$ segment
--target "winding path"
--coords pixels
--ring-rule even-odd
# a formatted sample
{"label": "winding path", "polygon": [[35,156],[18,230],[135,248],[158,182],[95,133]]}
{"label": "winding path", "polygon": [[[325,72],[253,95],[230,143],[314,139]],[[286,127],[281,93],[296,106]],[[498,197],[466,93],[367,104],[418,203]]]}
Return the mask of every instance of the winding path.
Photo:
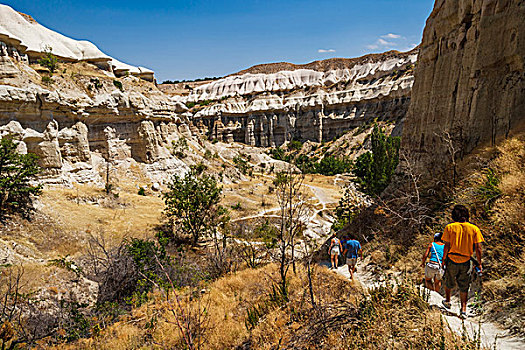
{"label": "winding path", "polygon": [[[452,308],[449,310],[444,310],[442,303],[443,297],[438,293],[434,291],[430,291],[421,285],[420,288],[430,293],[428,302],[431,307],[442,310],[443,316],[451,330],[460,335],[463,333],[463,323],[465,329],[471,338],[474,339],[476,334],[480,333],[481,341],[481,346],[489,349],[508,350],[525,350],[525,339],[510,334],[508,330],[503,330],[496,324],[490,321],[484,320],[483,316],[470,317],[466,320],[461,320],[459,316],[459,300],[452,298]],[[370,271],[366,268],[368,259],[365,259],[364,263],[359,263],[357,272],[355,276],[365,289],[373,288],[384,283],[376,280]],[[335,271],[350,280],[350,275],[346,264]]]}

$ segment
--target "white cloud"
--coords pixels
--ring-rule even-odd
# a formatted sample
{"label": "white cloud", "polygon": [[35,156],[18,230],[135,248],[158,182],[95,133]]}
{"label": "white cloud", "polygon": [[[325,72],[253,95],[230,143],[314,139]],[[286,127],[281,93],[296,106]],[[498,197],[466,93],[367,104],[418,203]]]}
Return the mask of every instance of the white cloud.
{"label": "white cloud", "polygon": [[383,38],[392,39],[397,39],[401,38],[401,36],[397,34],[390,33],[388,34],[380,36]]}
{"label": "white cloud", "polygon": [[337,51],[334,49],[319,49],[318,52],[321,53],[334,53]]}
{"label": "white cloud", "polygon": [[396,43],[387,41],[383,39],[379,38],[377,42],[377,44],[384,46],[394,46],[398,45]]}
{"label": "white cloud", "polygon": [[372,50],[380,48],[379,47],[379,46],[375,44],[370,44],[372,45],[367,45],[367,48]]}

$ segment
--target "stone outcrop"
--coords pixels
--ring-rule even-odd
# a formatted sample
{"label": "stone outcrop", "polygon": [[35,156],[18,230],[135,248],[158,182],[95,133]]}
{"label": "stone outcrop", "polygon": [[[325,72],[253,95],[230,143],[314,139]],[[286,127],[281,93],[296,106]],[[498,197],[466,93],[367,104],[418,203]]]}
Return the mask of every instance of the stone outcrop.
{"label": "stone outcrop", "polygon": [[[292,139],[320,142],[333,139],[348,130],[369,123],[376,119],[396,122],[402,119],[407,112],[413,80],[412,72],[417,58],[416,50],[405,53],[392,51],[384,54],[369,55],[356,59],[342,59],[314,62],[308,65],[298,66],[287,64],[276,64],[263,67],[257,66],[249,70],[195,87],[187,97],[173,97],[178,101],[197,103],[205,101],[216,101],[193,113],[194,122],[204,124],[210,136],[226,142],[233,140],[255,146],[271,147],[278,146]],[[262,73],[266,68],[269,73]]]}
{"label": "stone outcrop", "polygon": [[42,57],[43,53],[49,50],[62,61],[77,62],[83,61],[92,63],[120,77],[130,74],[148,81],[154,82],[154,72],[146,68],[132,66],[119,61],[105,54],[91,42],[83,40],[75,40],[42,26],[31,17],[27,15],[19,13],[7,5],[0,4],[0,56],[10,56],[18,60],[29,62],[35,62]]}
{"label": "stone outcrop", "polygon": [[424,174],[435,176],[442,172],[453,158],[461,158],[480,145],[495,144],[498,140],[523,127],[525,122],[525,2],[518,0],[437,0],[425,28],[417,65],[410,109],[404,125],[402,148],[409,153],[420,169],[425,169]]}

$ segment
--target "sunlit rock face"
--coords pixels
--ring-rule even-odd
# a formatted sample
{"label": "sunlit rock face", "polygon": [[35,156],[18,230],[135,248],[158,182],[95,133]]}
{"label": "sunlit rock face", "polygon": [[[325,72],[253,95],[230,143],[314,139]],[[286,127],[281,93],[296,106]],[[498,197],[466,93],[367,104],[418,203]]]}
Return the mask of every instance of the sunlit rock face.
{"label": "sunlit rock face", "polygon": [[437,0],[425,28],[417,65],[410,109],[404,125],[402,148],[427,175],[436,176],[444,172],[453,158],[461,158],[480,145],[497,144],[499,139],[523,128],[525,121],[525,3],[519,0],[491,1],[457,0]]}
{"label": "sunlit rock face", "polygon": [[397,122],[405,116],[410,100],[410,94],[413,82],[413,71],[417,58],[416,50],[405,53],[401,53],[393,51],[382,54],[369,55],[356,59],[335,59],[316,62],[300,66],[288,64],[274,64],[257,66],[236,75],[229,76],[194,88],[188,96],[173,98],[179,101],[197,103],[208,100],[217,102],[199,110],[193,114],[194,121],[204,124],[211,136],[220,140],[232,140],[258,146],[278,146],[291,139],[306,140],[320,142],[332,139],[351,129],[370,122],[376,119]]}
{"label": "sunlit rock face", "polygon": [[[75,40],[56,32],[41,25],[30,16],[19,13],[7,5],[0,4],[0,56],[11,56],[17,60],[28,62],[34,62],[41,58],[44,52],[50,51],[61,60],[75,62],[83,61],[92,63],[118,76],[130,74],[148,81],[154,81],[154,72],[146,68],[132,66],[119,61],[105,54],[93,43],[83,40]],[[3,64],[0,59],[0,66]]]}

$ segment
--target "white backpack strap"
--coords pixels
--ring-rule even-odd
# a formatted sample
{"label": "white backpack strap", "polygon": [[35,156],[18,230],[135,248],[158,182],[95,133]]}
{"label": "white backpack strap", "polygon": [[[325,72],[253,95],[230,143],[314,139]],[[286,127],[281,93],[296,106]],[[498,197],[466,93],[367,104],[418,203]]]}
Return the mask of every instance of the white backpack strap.
{"label": "white backpack strap", "polygon": [[433,242],[432,244],[431,244],[434,251],[436,255],[436,257],[440,266],[441,266],[441,262],[438,254]]}

